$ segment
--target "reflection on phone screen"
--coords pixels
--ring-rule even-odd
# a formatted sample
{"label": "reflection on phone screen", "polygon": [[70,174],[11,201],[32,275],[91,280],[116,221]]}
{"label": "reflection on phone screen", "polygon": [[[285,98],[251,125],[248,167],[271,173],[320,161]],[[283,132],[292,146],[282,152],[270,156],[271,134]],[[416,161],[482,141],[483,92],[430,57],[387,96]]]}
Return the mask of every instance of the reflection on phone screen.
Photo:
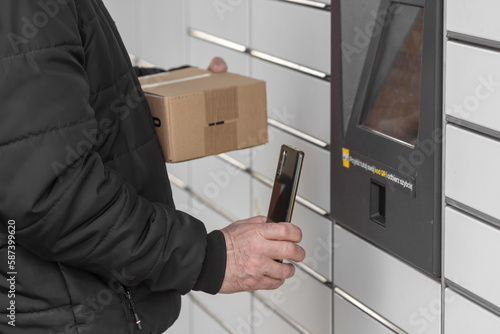
{"label": "reflection on phone screen", "polygon": [[[275,180],[275,185],[273,188],[273,196],[271,196],[271,200],[268,218],[270,222],[288,222],[289,220],[290,207],[291,199],[293,195],[292,179],[288,176],[283,174]],[[275,195],[274,192],[279,192],[279,195]]]}

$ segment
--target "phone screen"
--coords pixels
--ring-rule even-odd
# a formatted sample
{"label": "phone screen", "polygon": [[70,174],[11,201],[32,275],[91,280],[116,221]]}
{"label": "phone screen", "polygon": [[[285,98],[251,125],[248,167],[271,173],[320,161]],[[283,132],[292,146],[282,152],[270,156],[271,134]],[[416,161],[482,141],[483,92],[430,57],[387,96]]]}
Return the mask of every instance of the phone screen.
{"label": "phone screen", "polygon": [[283,145],[281,150],[275,177],[268,215],[268,220],[271,222],[290,222],[292,214],[303,159],[304,153]]}

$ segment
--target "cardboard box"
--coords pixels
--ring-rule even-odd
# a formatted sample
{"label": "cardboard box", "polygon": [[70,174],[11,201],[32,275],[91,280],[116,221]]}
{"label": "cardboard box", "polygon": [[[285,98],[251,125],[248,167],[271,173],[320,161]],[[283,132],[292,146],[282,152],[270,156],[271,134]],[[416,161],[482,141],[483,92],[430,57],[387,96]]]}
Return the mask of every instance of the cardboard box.
{"label": "cardboard box", "polygon": [[166,162],[178,162],[250,147],[263,144],[268,142],[266,90],[265,82],[255,79],[231,73],[214,73],[196,68],[188,68],[181,70],[141,77],[140,81],[150,107],[159,138],[162,146]]}

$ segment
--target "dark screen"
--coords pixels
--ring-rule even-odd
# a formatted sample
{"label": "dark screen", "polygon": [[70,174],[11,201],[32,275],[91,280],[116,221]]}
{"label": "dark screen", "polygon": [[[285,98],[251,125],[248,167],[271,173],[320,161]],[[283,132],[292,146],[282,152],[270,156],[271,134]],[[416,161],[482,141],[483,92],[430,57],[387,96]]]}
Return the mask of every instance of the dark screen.
{"label": "dark screen", "polygon": [[419,5],[409,5],[406,1],[376,0],[340,0],[341,37],[343,125],[346,134],[352,118],[355,114],[354,124],[377,134],[414,145],[418,136],[420,109],[423,43],[424,9]]}
{"label": "dark screen", "polygon": [[377,47],[376,59],[373,70],[373,74],[366,99],[367,102],[364,123],[369,128],[413,145],[417,139],[420,109],[420,96],[422,57],[424,10],[415,6],[399,4],[393,4],[388,12],[397,12],[386,21],[387,26],[382,34]]}
{"label": "dark screen", "polygon": [[290,204],[292,200],[293,192],[293,181],[291,177],[283,174],[278,178],[276,178],[272,196],[271,195],[271,200],[268,217],[270,221],[275,222],[288,222],[288,218],[290,209]]}

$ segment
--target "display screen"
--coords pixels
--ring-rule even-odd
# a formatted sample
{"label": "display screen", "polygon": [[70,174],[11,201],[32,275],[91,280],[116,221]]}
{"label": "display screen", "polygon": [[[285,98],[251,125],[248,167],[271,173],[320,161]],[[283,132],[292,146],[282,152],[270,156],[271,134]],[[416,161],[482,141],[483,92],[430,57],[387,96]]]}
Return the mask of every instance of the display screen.
{"label": "display screen", "polygon": [[405,142],[414,145],[418,135],[420,108],[421,75],[424,13],[423,8],[399,3],[392,3],[385,20],[384,28],[376,43],[375,61],[373,67],[363,109],[363,124],[374,131]]}
{"label": "display screen", "polygon": [[360,127],[376,134],[403,142],[410,146],[415,144],[418,134],[420,110],[424,17],[424,9],[422,5],[411,5],[406,2],[383,0],[340,0],[341,33],[342,97],[343,129],[345,135],[352,126]]}

